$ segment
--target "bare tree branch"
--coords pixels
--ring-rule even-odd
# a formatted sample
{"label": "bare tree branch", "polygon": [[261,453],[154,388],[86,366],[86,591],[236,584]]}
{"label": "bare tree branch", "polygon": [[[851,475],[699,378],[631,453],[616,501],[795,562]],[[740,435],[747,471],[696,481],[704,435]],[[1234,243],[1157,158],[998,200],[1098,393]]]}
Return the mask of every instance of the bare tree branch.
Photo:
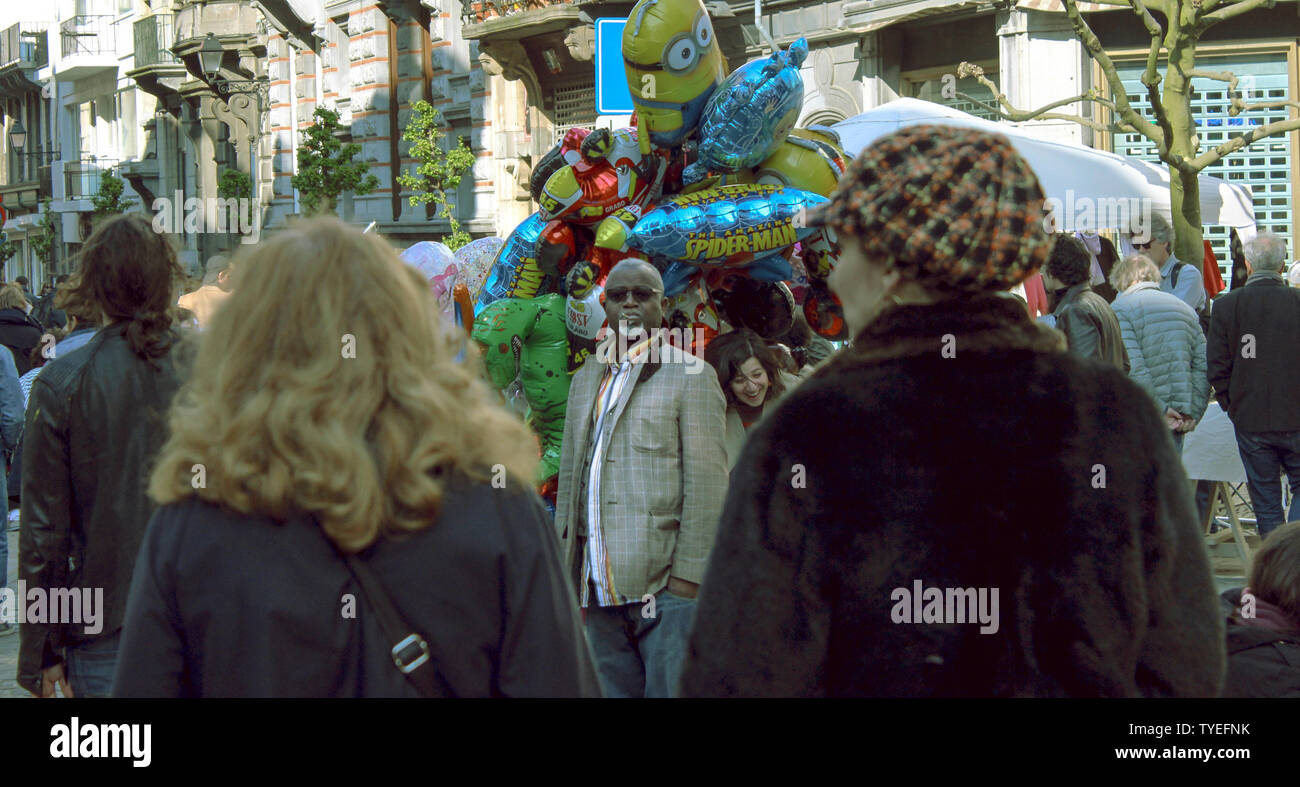
{"label": "bare tree branch", "polygon": [[1231,103],[1229,115],[1238,116],[1242,111],[1275,109],[1290,106],[1300,110],[1300,100],[1294,100],[1284,99],[1276,101],[1247,104],[1241,97],[1237,87],[1239,79],[1234,72],[1215,72],[1196,69],[1189,73],[1190,76],[1214,80],[1228,83],[1228,91]]}
{"label": "bare tree branch", "polygon": [[1131,129],[1131,133],[1138,133],[1155,143],[1163,160],[1168,150],[1167,135],[1162,127],[1154,127],[1143,118],[1129,103],[1126,90],[1117,68],[1098,38],[1083,18],[1078,8],[1076,0],[1064,0],[1065,8],[1074,31],[1089,53],[1101,68],[1111,89],[1113,97],[1113,109],[1123,123]]}
{"label": "bare tree branch", "polygon": [[1209,13],[1203,13],[1198,20],[1199,27],[1202,31],[1218,23],[1252,11],[1260,7],[1273,8],[1277,0],[1239,0],[1239,1],[1220,6],[1215,10]]}
{"label": "bare tree branch", "polygon": [[1300,130],[1300,118],[1280,121],[1257,127],[1246,133],[1231,139],[1199,156],[1189,163],[1198,172],[1209,166],[1263,138],[1293,131]]}
{"label": "bare tree branch", "polygon": [[1113,125],[1109,126],[1094,120],[1077,115],[1048,112],[1053,107],[1082,100],[1089,100],[1086,95],[1073,97],[1035,110],[1023,111],[998,107],[959,91],[957,96],[971,102],[1002,119],[1017,122],[1034,119],[1045,120],[1063,120],[1073,122],[1091,128],[1100,132],[1131,133],[1129,129]]}
{"label": "bare tree branch", "polygon": [[1132,133],[1132,130],[1116,123],[1107,125],[1083,116],[1049,112],[1055,108],[1082,101],[1091,101],[1102,104],[1114,110],[1114,103],[1091,90],[1083,94],[1055,101],[1033,110],[1020,110],[1014,107],[1006,96],[992,80],[988,79],[982,67],[963,61],[957,68],[958,78],[974,78],[992,92],[999,105],[995,106],[965,93],[957,92],[958,96],[975,104],[1004,120],[1019,122],[1035,119],[1067,120],[1103,132]]}

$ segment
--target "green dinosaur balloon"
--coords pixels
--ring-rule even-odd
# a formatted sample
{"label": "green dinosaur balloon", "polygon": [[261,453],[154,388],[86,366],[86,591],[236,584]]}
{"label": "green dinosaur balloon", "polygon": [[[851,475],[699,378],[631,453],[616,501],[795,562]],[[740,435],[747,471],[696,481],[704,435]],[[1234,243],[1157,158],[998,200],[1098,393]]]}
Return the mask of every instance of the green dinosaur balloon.
{"label": "green dinosaur balloon", "polygon": [[521,383],[529,408],[527,421],[541,442],[541,460],[538,483],[543,483],[558,474],[567,398],[571,377],[567,369],[569,352],[564,315],[565,297],[555,293],[529,299],[505,298],[489,304],[475,317],[471,337],[483,347],[486,368],[494,386],[504,391],[517,377]]}

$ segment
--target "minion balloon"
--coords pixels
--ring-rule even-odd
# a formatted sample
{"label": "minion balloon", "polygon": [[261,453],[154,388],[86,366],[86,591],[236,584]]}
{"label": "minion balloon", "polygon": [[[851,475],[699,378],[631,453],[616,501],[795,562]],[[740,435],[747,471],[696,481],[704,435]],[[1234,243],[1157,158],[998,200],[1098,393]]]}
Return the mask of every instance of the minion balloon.
{"label": "minion balloon", "polygon": [[678,147],[695,128],[710,97],[725,77],[722,53],[716,41],[710,19],[701,0],[639,0],[630,13],[623,35],[622,48],[628,85],[637,111],[639,128],[645,131],[640,138],[643,153],[649,153],[649,144],[666,149]]}

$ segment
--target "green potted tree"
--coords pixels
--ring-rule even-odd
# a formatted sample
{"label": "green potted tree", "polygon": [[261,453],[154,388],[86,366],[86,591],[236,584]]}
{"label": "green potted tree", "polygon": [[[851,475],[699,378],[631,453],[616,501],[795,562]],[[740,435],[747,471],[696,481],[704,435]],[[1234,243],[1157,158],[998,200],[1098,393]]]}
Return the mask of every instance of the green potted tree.
{"label": "green potted tree", "polygon": [[459,187],[463,174],[471,168],[474,162],[474,154],[461,138],[449,151],[444,151],[438,142],[447,135],[441,130],[439,112],[426,101],[420,99],[412,107],[413,112],[401,139],[411,144],[409,156],[419,162],[414,174],[400,174],[397,179],[400,186],[413,192],[408,199],[411,206],[433,203],[441,208],[437,214],[448,220],[452,232],[441,240],[453,251],[470,242],[471,236],[462,230],[455,213],[455,206],[446,195]]}
{"label": "green potted tree", "polygon": [[354,157],[361,152],[361,145],[354,143],[345,144],[337,137],[340,126],[338,113],[319,105],[314,112],[315,122],[305,130],[305,138],[298,152],[298,173],[291,178],[291,185],[300,192],[300,202],[304,215],[310,216],[335,212],[338,197],[347,190],[361,196],[370,193],[379,185],[378,177],[368,173],[369,165],[363,161],[353,161]]}

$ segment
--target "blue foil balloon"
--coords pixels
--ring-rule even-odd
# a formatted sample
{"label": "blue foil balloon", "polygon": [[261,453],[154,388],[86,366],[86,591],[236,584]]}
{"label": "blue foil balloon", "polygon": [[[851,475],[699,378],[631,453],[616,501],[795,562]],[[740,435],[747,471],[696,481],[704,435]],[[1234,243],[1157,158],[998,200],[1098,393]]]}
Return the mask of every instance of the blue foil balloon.
{"label": "blue foil balloon", "polygon": [[781,253],[818,230],[804,226],[806,212],[828,201],[825,197],[803,190],[766,184],[736,184],[673,197],[647,213],[626,233],[626,245],[660,263],[666,273],[670,272],[666,263],[674,261],[705,267],[743,267],[761,259]]}
{"label": "blue foil balloon", "polygon": [[[475,316],[491,303],[506,297],[517,297],[521,277],[530,271],[538,268],[536,256],[537,248],[543,230],[547,223],[538,212],[529,216],[514,229],[499,252],[484,283],[475,306]],[[532,297],[533,293],[528,293],[526,297]]]}
{"label": "blue foil balloon", "polygon": [[799,68],[808,53],[807,41],[800,38],[784,51],[775,53],[767,59],[750,62],[735,70],[712,95],[705,107],[700,125],[698,157],[683,173],[683,182],[689,184],[700,181],[710,172],[735,172],[756,166],[775,152],[795,125],[803,103],[804,87]]}

